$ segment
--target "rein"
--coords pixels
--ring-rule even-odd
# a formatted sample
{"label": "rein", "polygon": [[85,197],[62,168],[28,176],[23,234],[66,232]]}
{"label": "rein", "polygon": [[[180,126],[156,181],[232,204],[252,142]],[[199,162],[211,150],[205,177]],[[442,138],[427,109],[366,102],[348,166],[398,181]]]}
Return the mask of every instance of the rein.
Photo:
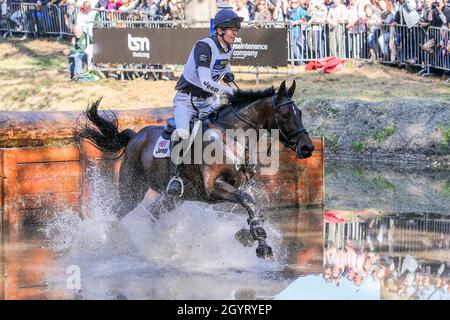
{"label": "rein", "polygon": [[[273,114],[273,118],[276,128],[280,131],[281,135],[281,142],[287,147],[295,151],[296,146],[298,138],[301,134],[308,134],[305,128],[298,129],[290,133],[285,133],[279,123],[278,115],[278,111],[281,107],[294,104],[292,100],[277,105],[275,99],[275,95],[272,96]],[[231,111],[234,116],[252,128],[257,130],[262,129],[262,125],[259,125],[248,119],[237,111],[235,108],[231,106]]]}

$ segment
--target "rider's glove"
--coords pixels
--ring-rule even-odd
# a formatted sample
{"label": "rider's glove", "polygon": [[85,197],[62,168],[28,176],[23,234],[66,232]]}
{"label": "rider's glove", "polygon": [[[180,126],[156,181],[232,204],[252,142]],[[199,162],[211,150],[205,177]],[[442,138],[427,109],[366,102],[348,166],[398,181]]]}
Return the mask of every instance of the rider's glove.
{"label": "rider's glove", "polygon": [[204,120],[208,118],[209,114],[208,112],[200,112],[199,115],[199,120],[203,121]]}
{"label": "rider's glove", "polygon": [[230,83],[234,81],[235,77],[233,73],[226,73],[223,78],[223,81],[226,83]]}

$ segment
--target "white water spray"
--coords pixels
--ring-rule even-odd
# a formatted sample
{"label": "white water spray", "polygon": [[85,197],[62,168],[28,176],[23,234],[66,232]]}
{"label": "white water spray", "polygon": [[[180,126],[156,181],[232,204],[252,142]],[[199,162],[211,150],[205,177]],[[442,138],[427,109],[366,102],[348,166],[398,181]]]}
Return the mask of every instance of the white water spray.
{"label": "white water spray", "polygon": [[[127,297],[144,298],[196,298],[195,292],[204,284],[194,284],[187,290],[183,285],[185,277],[196,279],[200,274],[203,281],[216,283],[226,277],[243,278],[236,283],[248,281],[253,278],[259,278],[255,283],[260,283],[267,272],[279,270],[280,266],[278,262],[285,254],[281,248],[282,235],[267,224],[268,241],[274,252],[274,262],[256,258],[255,247],[244,247],[235,238],[235,233],[240,229],[247,226],[247,216],[240,213],[218,211],[207,205],[194,202],[184,202],[171,212],[161,214],[156,222],[147,210],[145,201],[119,221],[111,212],[111,205],[115,199],[105,199],[105,195],[114,195],[109,186],[95,169],[91,172],[92,200],[89,204],[91,214],[82,220],[76,213],[68,211],[63,212],[48,222],[44,230],[49,240],[50,246],[62,255],[58,261],[64,269],[71,265],[79,266],[81,271],[83,297],[96,298],[103,298],[110,295],[117,296],[118,288],[128,287],[123,283],[134,283],[133,289],[129,290]],[[237,289],[229,288],[224,280],[224,286],[228,292]],[[59,281],[60,287],[65,282]],[[136,286],[142,288],[137,291]]]}

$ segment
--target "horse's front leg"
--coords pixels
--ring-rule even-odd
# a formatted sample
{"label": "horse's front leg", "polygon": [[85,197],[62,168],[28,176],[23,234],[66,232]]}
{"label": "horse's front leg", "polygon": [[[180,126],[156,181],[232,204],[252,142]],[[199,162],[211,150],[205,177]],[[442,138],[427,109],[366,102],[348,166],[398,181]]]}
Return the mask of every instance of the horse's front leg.
{"label": "horse's front leg", "polygon": [[262,225],[263,221],[259,211],[256,206],[254,198],[249,194],[238,189],[221,178],[219,178],[214,181],[213,189],[209,192],[212,197],[222,199],[241,204],[248,212],[249,218],[247,221],[250,227],[250,230],[244,229],[238,232],[236,236],[240,241],[246,244],[248,238],[251,242],[255,241],[259,242],[256,251],[258,258],[272,258],[272,249],[266,242],[267,235]]}

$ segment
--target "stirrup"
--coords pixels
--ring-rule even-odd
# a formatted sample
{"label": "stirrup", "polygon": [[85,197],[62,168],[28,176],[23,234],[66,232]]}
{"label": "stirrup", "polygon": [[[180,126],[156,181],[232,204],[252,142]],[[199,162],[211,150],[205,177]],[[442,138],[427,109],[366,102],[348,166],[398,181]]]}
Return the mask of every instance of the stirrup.
{"label": "stirrup", "polygon": [[172,183],[172,182],[176,181],[180,183],[181,187],[181,191],[178,197],[181,197],[184,193],[184,184],[182,179],[181,178],[177,176],[173,176],[169,181],[166,188],[166,191],[169,195],[169,188]]}

